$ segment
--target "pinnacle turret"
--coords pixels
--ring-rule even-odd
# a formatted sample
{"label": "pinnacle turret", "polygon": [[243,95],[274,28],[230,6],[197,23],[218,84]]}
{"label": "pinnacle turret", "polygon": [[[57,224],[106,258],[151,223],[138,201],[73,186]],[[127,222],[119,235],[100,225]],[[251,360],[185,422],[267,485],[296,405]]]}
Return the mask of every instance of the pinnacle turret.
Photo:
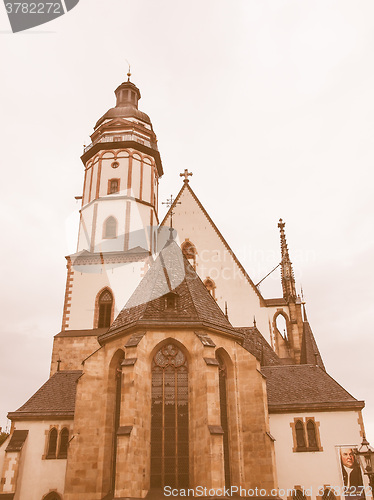
{"label": "pinnacle turret", "polygon": [[281,258],[281,276],[283,292],[283,296],[288,302],[296,300],[296,291],[294,274],[291,261],[290,260],[284,227],[285,227],[285,224],[281,218],[278,223],[278,227],[280,230]]}

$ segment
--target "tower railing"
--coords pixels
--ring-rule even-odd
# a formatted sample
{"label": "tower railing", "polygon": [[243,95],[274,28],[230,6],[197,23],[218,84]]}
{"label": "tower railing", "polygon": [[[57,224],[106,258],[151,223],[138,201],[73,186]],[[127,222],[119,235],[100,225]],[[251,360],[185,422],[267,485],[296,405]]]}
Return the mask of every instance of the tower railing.
{"label": "tower railing", "polygon": [[84,147],[84,153],[90,150],[95,144],[100,143],[108,143],[117,142],[130,141],[134,141],[138,143],[149,147],[155,149],[157,149],[156,143],[150,140],[143,136],[141,136],[135,133],[125,133],[123,134],[119,134],[108,136],[103,136],[93,143],[89,144],[90,145]]}

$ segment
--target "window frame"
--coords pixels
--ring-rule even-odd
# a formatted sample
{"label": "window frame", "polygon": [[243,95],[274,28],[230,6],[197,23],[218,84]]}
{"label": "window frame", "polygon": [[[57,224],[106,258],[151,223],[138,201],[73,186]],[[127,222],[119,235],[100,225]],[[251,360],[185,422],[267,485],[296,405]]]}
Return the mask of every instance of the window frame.
{"label": "window frame", "polygon": [[[293,448],[293,452],[320,452],[324,450],[321,444],[320,431],[320,422],[316,421],[315,418],[316,417],[309,416],[305,417],[294,417],[294,421],[289,424],[292,430]],[[296,426],[299,421],[303,427],[305,446],[300,446],[298,443]],[[307,426],[310,421],[314,427],[314,433],[316,444],[316,446],[309,443],[310,435],[308,437]]]}
{"label": "window frame", "polygon": [[[120,178],[111,178],[109,179],[108,180],[108,186],[107,193],[108,195],[115,194],[119,193],[120,191]],[[118,190],[114,191],[111,190],[112,184],[115,180],[117,183],[117,189]]]}

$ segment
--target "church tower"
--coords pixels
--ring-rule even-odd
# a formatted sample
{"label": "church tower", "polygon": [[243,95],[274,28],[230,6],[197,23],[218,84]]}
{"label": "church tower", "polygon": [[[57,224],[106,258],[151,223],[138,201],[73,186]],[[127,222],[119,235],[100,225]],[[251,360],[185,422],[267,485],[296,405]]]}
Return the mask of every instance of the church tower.
{"label": "church tower", "polygon": [[[97,122],[91,135],[92,143],[86,147],[81,158],[85,170],[77,249],[75,254],[67,256],[67,279],[62,326],[62,331],[71,338],[78,332],[80,336],[88,337],[84,343],[89,351],[96,346],[94,339],[101,328],[108,328],[126,302],[148,268],[149,258],[156,251],[158,218],[158,182],[163,173],[162,163],[157,147],[157,139],[149,116],[137,108],[141,96],[139,88],[130,81],[130,72],[127,80],[115,89],[116,105],[105,113]],[[56,338],[52,360],[51,374],[55,372],[59,360],[63,369],[76,369],[75,362],[62,345],[62,339]]]}

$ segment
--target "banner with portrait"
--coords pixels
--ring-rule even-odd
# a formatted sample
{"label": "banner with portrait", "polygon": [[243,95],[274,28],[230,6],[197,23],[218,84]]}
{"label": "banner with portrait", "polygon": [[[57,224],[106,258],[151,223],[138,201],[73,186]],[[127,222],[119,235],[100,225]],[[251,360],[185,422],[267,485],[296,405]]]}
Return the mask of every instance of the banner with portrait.
{"label": "banner with portrait", "polygon": [[338,447],[338,454],[343,486],[341,497],[348,499],[353,500],[365,499],[365,487],[363,479],[363,475],[357,455],[357,447],[345,445]]}

